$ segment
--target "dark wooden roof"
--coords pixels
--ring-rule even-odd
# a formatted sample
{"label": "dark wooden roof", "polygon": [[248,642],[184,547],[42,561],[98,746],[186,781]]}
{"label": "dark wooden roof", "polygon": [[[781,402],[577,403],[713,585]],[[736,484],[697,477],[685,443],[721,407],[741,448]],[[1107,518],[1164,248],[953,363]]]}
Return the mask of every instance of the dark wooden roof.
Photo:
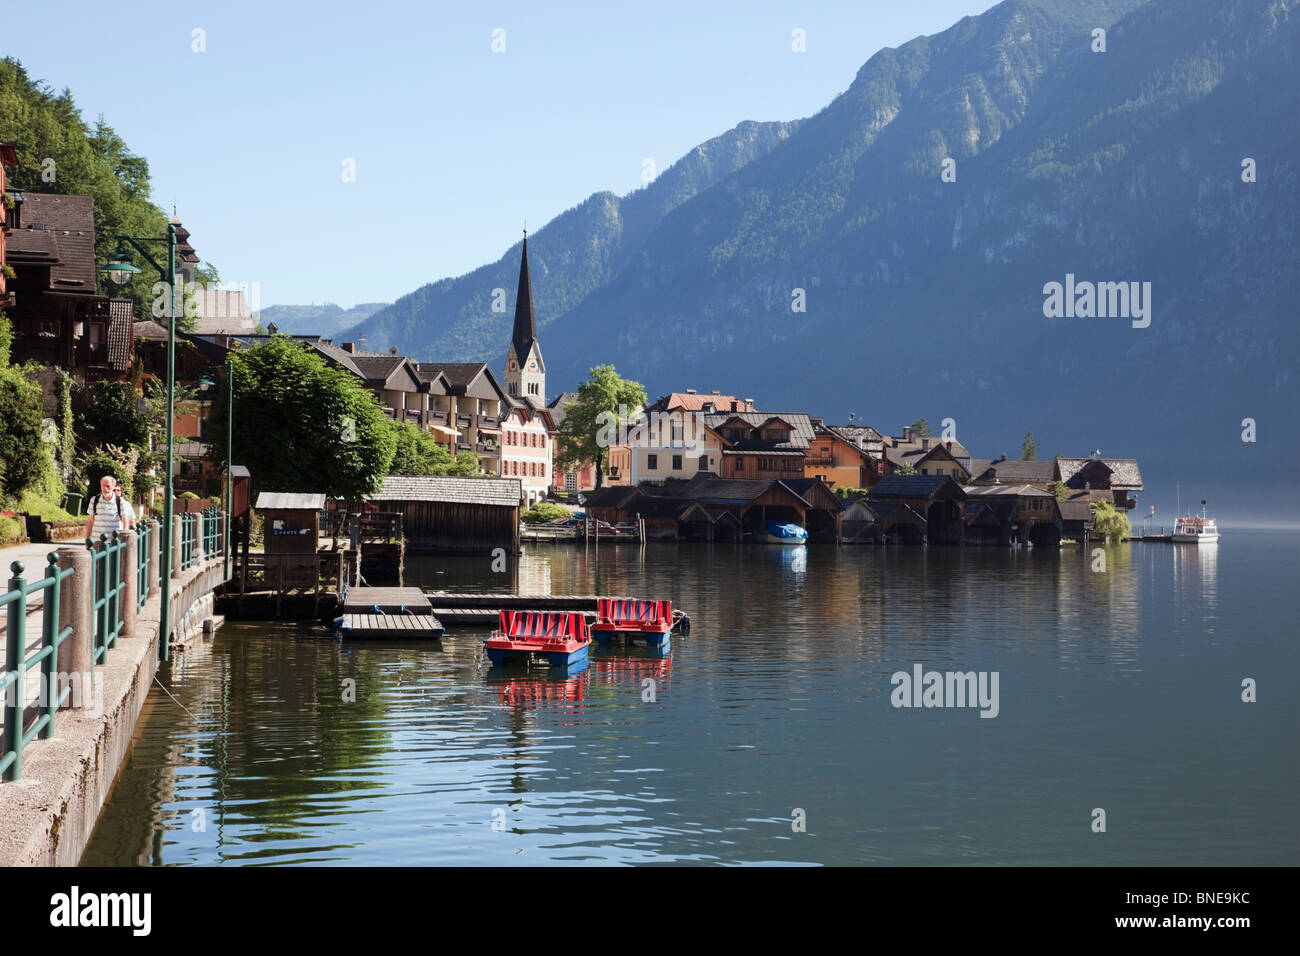
{"label": "dark wooden roof", "polygon": [[1088,480],[1087,475],[1092,470],[1089,466],[1095,461],[1105,466],[1110,472],[1109,482],[1112,489],[1142,491],[1144,486],[1136,459],[1124,459],[1104,458],[1100,459],[1078,458],[1057,458],[1056,463],[1061,481],[1070,487],[1081,487]]}
{"label": "dark wooden roof", "polygon": [[[743,439],[732,442],[724,437],[730,449],[762,451],[790,450],[803,451],[809,447],[815,435],[814,428],[808,414],[799,413],[733,412],[728,411],[703,415],[704,425],[717,432],[726,427],[728,423],[738,419],[750,428],[752,434]],[[757,432],[766,424],[774,420],[790,425],[790,437],[787,441],[777,442],[756,437]]]}
{"label": "dark wooden roof", "polygon": [[1049,483],[1055,479],[1056,462],[1052,460],[1041,461],[997,460],[990,463],[981,473],[971,472],[973,478],[979,481],[996,480],[1002,483],[1017,483],[1030,482]]}
{"label": "dark wooden roof", "polygon": [[94,223],[93,200],[92,196],[45,194],[24,191],[24,203],[22,209],[22,229],[8,233],[7,245],[23,232],[38,232],[30,226],[42,225],[57,243],[59,263],[51,269],[51,288],[95,294],[97,290],[94,250]]}
{"label": "dark wooden roof", "polygon": [[961,487],[951,477],[944,475],[888,475],[869,490],[868,498],[873,500],[888,498],[921,498],[933,500],[948,499],[964,499],[965,495]]}

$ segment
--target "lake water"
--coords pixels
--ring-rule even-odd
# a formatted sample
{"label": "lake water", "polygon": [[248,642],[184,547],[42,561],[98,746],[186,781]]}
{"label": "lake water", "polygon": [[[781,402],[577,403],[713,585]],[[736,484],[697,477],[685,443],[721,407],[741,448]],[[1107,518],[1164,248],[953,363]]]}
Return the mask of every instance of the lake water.
{"label": "lake water", "polygon": [[[608,547],[534,546],[507,574],[493,573],[488,559],[426,559],[409,562],[407,583],[434,588],[626,595],[671,600],[690,614],[692,627],[662,660],[641,649],[594,649],[586,672],[558,680],[545,669],[498,673],[479,660],[487,628],[455,629],[439,643],[341,642],[322,629],[234,622],[162,674],[151,695],[135,743],[82,862],[95,865],[690,863],[1203,865],[1300,863],[1297,805],[1300,662],[1294,601],[1300,585],[1300,537],[1228,529],[1218,547],[1135,544],[1107,548],[1104,572],[1080,551],[704,545]],[[895,708],[891,674],[924,670],[997,673],[997,716],[983,719],[978,707]],[[1246,678],[1255,680],[1257,701],[1242,702]],[[1105,832],[1093,832],[1097,808],[1105,811]]]}

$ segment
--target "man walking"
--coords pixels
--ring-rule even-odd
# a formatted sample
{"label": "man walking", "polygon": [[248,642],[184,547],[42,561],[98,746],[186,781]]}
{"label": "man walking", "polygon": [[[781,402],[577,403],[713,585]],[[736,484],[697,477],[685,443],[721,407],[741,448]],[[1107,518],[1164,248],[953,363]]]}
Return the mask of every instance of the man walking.
{"label": "man walking", "polygon": [[86,535],[94,541],[98,541],[100,535],[107,535],[111,538],[112,532],[125,530],[121,501],[115,492],[117,482],[113,475],[105,475],[100,480],[100,494],[93,496],[89,503]]}
{"label": "man walking", "polygon": [[115,484],[115,496],[119,503],[125,530],[129,530],[133,529],[138,519],[132,504],[124,493],[123,486],[120,481]]}

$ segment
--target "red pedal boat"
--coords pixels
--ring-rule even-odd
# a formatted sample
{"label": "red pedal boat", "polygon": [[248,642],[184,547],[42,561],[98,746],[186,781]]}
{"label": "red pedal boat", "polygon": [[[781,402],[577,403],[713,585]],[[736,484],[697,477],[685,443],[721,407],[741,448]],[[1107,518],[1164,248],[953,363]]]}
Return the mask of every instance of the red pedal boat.
{"label": "red pedal boat", "polygon": [[535,655],[544,655],[552,666],[564,667],[586,660],[592,639],[589,627],[583,615],[576,612],[517,611],[501,610],[499,627],[486,642],[487,654],[493,664],[500,665],[516,659],[528,659]]}
{"label": "red pedal boat", "polygon": [[650,646],[663,648],[668,644],[673,626],[673,614],[671,601],[649,601],[633,599],[600,599],[598,603],[597,621],[591,629],[598,643],[604,644],[616,635],[624,635],[630,639],[644,639]]}

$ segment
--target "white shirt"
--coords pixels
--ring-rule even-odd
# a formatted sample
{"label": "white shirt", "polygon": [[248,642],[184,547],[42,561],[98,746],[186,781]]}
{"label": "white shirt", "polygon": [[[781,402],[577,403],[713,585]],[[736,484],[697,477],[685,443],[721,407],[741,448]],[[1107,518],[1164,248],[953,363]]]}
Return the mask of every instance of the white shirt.
{"label": "white shirt", "polygon": [[122,511],[122,516],[127,529],[130,529],[138,519],[132,504],[124,497],[120,499]]}
{"label": "white shirt", "polygon": [[90,512],[93,516],[94,522],[91,534],[92,540],[98,543],[100,535],[107,535],[111,541],[112,533],[123,529],[122,518],[127,513],[125,506],[119,515],[117,499],[111,495],[107,496],[95,495],[90,502]]}

